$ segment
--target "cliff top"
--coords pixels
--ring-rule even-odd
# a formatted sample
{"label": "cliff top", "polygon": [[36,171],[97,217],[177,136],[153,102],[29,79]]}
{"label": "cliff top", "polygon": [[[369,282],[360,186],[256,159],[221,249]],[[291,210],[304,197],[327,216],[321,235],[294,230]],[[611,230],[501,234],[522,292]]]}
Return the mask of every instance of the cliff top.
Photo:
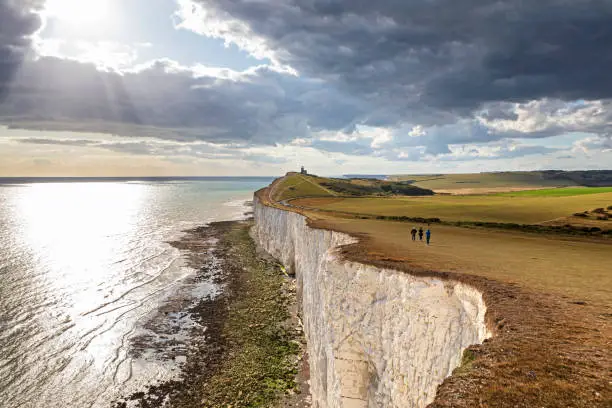
{"label": "cliff top", "polygon": [[[524,233],[521,229],[508,231],[486,228],[462,228],[451,225],[431,224],[433,242],[430,246],[410,240],[410,229],[414,226],[428,225],[396,220],[385,208],[377,217],[363,213],[358,201],[368,201],[370,205],[387,200],[433,200],[439,197],[413,198],[341,198],[330,196],[306,200],[292,199],[281,201],[273,199],[288,182],[280,178],[270,187],[257,193],[264,204],[302,213],[309,218],[309,226],[347,233],[358,238],[359,243],[343,248],[343,255],[348,260],[404,271],[417,275],[428,275],[465,282],[481,290],[488,307],[486,319],[494,337],[482,345],[471,347],[465,354],[465,364],[441,385],[432,407],[604,407],[612,398],[609,375],[612,359],[607,349],[612,337],[609,323],[612,319],[612,278],[608,269],[612,262],[612,240],[586,236]],[[331,210],[325,205],[341,202],[344,207],[342,211]],[[452,204],[457,215],[466,211],[458,201]],[[483,207],[487,208],[486,196],[477,197]],[[430,211],[435,211],[442,207],[429,204]],[[497,209],[501,214],[508,206],[500,205]],[[439,215],[425,212],[419,215]]]}
{"label": "cliff top", "polygon": [[300,197],[353,197],[376,196],[421,196],[434,195],[433,191],[411,185],[410,183],[398,181],[387,181],[374,179],[346,178],[328,178],[302,174],[291,172],[274,184],[272,198],[276,201],[283,201]]}

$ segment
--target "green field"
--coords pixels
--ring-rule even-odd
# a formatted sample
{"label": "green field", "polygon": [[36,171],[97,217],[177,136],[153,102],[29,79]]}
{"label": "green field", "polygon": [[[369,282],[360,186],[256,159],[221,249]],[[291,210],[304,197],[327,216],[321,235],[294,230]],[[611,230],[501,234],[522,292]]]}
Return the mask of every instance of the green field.
{"label": "green field", "polygon": [[433,191],[414,186],[409,183],[387,181],[372,179],[350,179],[328,178],[294,173],[290,173],[275,184],[273,191],[273,198],[277,201],[281,201],[298,197],[324,197],[347,196],[357,197],[370,196],[389,196],[393,195],[404,196],[421,196],[434,195]]}
{"label": "green field", "polygon": [[577,184],[570,180],[553,180],[547,179],[539,172],[505,172],[503,173],[485,173],[463,174],[429,175],[413,176],[409,175],[401,176],[394,176],[390,179],[401,181],[411,181],[414,185],[435,190],[480,189],[513,188],[540,188],[553,187],[574,186]]}
{"label": "green field", "polygon": [[584,195],[607,193],[612,193],[612,187],[570,187],[568,188],[542,189],[540,190],[529,190],[495,194],[498,196],[515,197],[566,197]]}
{"label": "green field", "polygon": [[276,184],[274,190],[272,198],[277,201],[281,201],[298,197],[327,197],[334,196],[334,194],[313,181],[312,177],[305,176],[297,174],[292,174],[286,176]]}
{"label": "green field", "polygon": [[[432,218],[439,218],[443,221],[479,221],[490,222],[535,224],[570,216],[575,213],[602,207],[606,208],[612,204],[612,192],[601,192],[594,194],[577,194],[569,196],[542,195],[538,196],[487,195],[473,196],[396,197],[382,198],[339,198],[299,199],[291,202],[296,205],[321,209],[359,214]],[[612,221],[608,222],[612,228]]]}

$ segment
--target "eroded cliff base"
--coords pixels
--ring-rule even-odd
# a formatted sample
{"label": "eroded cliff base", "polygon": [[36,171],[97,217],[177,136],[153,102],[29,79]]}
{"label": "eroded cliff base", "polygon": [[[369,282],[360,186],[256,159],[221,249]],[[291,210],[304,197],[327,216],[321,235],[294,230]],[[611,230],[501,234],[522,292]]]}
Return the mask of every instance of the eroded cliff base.
{"label": "eroded cliff base", "polygon": [[[115,407],[168,407],[184,408],[201,407],[267,407],[281,404],[287,394],[298,394],[299,388],[296,377],[304,342],[303,335],[295,317],[295,287],[292,280],[284,275],[278,263],[269,257],[261,255],[249,234],[252,221],[216,223],[189,231],[184,238],[172,244],[185,252],[188,261],[198,272],[196,279],[213,280],[224,289],[217,297],[202,298],[189,312],[197,324],[192,328],[194,341],[189,348],[180,350],[180,354],[186,356],[180,379],[159,384],[115,402]],[[173,314],[174,310],[166,309],[165,314]]]}

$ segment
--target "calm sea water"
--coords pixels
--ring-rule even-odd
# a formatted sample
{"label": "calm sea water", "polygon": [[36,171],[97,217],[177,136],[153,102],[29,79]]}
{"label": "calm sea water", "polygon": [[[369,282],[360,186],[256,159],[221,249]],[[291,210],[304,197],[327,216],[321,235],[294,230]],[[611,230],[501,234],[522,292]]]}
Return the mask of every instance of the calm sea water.
{"label": "calm sea water", "polygon": [[[184,230],[212,221],[240,218],[245,211],[244,201],[251,199],[253,191],[268,184],[267,179],[233,179],[229,180],[176,180],[172,181],[36,183],[0,184],[0,407],[107,407],[115,396],[171,376],[176,368],[165,362],[142,359],[138,362],[130,356],[130,338],[143,331],[146,321],[174,291],[181,290],[181,282],[195,271],[187,267],[179,251],[169,245],[168,241],[179,238]],[[212,283],[204,284],[201,294],[217,290]]]}

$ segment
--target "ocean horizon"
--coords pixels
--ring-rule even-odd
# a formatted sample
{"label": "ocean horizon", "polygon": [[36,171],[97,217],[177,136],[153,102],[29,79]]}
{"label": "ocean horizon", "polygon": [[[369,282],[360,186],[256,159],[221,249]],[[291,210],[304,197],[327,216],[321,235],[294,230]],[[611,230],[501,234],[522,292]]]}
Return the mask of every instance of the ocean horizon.
{"label": "ocean horizon", "polygon": [[51,183],[74,182],[121,182],[138,181],[153,182],[176,181],[246,181],[244,180],[269,182],[275,178],[274,176],[128,176],[106,177],[24,177],[17,176],[13,177],[0,177],[0,185],[5,184]]}

